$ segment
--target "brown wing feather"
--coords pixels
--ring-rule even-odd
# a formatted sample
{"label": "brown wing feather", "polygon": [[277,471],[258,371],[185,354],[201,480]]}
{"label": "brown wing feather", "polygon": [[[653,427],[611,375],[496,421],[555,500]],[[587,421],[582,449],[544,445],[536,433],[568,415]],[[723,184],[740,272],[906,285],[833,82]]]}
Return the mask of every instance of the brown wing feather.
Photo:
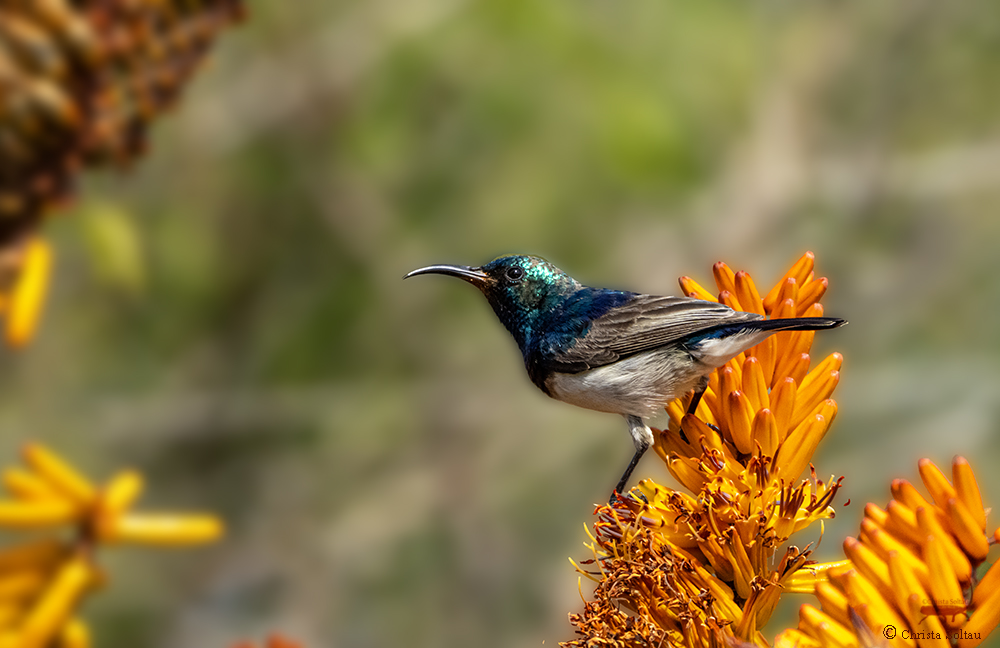
{"label": "brown wing feather", "polygon": [[666,345],[705,329],[727,324],[733,324],[761,319],[759,315],[734,310],[722,304],[688,298],[639,294],[631,301],[594,320],[586,335],[576,341],[574,345],[559,355],[558,364],[573,368],[568,371],[579,371],[608,364],[621,358]]}

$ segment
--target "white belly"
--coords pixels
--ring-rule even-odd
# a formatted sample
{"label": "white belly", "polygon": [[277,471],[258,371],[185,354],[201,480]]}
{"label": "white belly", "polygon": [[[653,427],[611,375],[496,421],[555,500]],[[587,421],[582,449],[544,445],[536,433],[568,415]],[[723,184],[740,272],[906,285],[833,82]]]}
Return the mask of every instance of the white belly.
{"label": "white belly", "polygon": [[557,399],[581,407],[598,411],[638,416],[644,418],[657,415],[667,403],[693,389],[701,377],[711,371],[714,367],[693,360],[687,352],[675,347],[655,350],[633,356],[609,365],[574,374],[555,373],[545,382],[550,394]]}

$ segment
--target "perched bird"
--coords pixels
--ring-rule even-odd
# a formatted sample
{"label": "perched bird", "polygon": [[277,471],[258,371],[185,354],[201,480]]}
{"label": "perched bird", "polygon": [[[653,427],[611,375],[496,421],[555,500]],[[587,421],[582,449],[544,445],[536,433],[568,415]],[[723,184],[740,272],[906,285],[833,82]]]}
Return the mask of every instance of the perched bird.
{"label": "perched bird", "polygon": [[694,389],[688,412],[693,414],[708,383],[708,375],[734,357],[776,332],[832,329],[847,323],[839,318],[816,317],[767,320],[754,313],[736,311],[723,304],[684,297],[659,296],[584,286],[545,260],[534,256],[512,255],[499,257],[480,267],[453,265],[432,265],[409,272],[403,279],[423,274],[442,274],[462,279],[477,287],[486,297],[497,316],[518,343],[531,382],[550,397],[585,408],[624,415],[636,452],[611,495],[611,502],[623,490],[636,465],[654,439],[644,419],[662,412],[666,404]]}

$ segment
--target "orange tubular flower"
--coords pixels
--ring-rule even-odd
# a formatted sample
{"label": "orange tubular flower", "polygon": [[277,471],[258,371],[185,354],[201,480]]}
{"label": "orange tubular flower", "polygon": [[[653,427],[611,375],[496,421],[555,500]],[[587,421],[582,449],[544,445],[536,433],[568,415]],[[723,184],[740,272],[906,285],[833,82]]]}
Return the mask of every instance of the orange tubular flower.
{"label": "orange tubular flower", "polygon": [[[813,332],[782,332],[741,354],[711,375],[708,388],[694,415],[685,415],[689,398],[675,400],[666,407],[672,422],[667,430],[654,430],[654,448],[672,474],[691,495],[645,480],[614,505],[599,508],[592,549],[598,572],[580,571],[598,583],[594,601],[571,619],[582,638],[561,645],[588,647],[596,637],[610,646],[655,645],[719,645],[736,640],[766,646],[760,631],[783,592],[812,592],[817,583],[825,582],[833,565],[818,565],[809,560],[810,550],[785,545],[789,538],[815,521],[834,517],[832,502],[842,483],[838,480],[821,481],[811,469],[807,480],[798,481],[837,413],[837,405],[830,397],[838,382],[843,356],[834,353],[809,370]],[[813,277],[814,256],[807,252],[763,299],[750,276],[718,262],[713,268],[718,296],[687,277],[680,278],[681,289],[689,296],[719,301],[734,308],[774,318],[823,315],[819,300],[829,286],[826,279]],[[823,625],[813,614],[809,623]]]}
{"label": "orange tubular flower", "polygon": [[[961,456],[953,460],[951,481],[927,458],[919,462],[919,474],[930,496],[929,501],[907,480],[893,480],[891,491],[894,498],[887,507],[888,513],[871,504],[866,509],[858,539],[848,538],[843,545],[849,561],[830,571],[831,579],[822,596],[816,589],[824,613],[834,618],[822,625],[801,621],[797,630],[787,630],[777,638],[776,646],[792,646],[804,639],[821,646],[859,645],[861,632],[869,632],[893,646],[974,648],[979,645],[1000,622],[1000,563],[995,563],[977,583],[974,576],[976,568],[982,564],[998,531],[986,533],[986,512],[970,464]],[[845,618],[842,611],[846,606],[857,612],[857,619]],[[806,617],[819,612],[807,605]]]}

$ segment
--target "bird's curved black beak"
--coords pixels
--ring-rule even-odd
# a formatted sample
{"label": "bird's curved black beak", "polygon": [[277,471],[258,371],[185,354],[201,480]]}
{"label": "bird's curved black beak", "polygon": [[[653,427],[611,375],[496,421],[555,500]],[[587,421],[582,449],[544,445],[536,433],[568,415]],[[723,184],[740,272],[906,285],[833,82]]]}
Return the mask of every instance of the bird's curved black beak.
{"label": "bird's curved black beak", "polygon": [[457,265],[438,264],[420,268],[410,272],[404,276],[404,279],[423,274],[441,274],[456,277],[464,280],[478,287],[483,286],[491,277],[480,268],[476,267]]}

